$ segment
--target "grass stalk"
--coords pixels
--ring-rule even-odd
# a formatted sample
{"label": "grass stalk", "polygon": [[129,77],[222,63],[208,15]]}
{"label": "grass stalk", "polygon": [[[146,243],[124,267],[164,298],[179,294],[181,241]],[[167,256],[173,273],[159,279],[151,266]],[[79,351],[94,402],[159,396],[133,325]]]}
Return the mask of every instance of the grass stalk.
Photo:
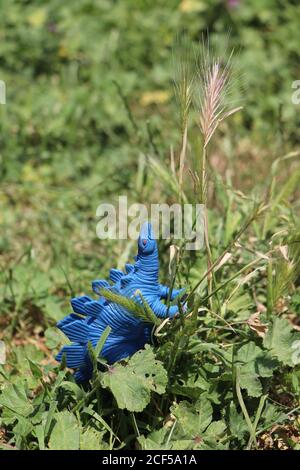
{"label": "grass stalk", "polygon": [[179,161],[179,171],[178,180],[179,184],[180,194],[181,201],[182,201],[183,185],[183,177],[185,161],[186,160],[187,142],[188,128],[187,123],[185,123],[184,128],[182,135],[181,146]]}
{"label": "grass stalk", "polygon": [[[263,409],[265,402],[267,398],[267,395],[262,395],[260,399],[258,408],[256,414],[253,426],[254,438],[256,435],[256,429],[260,419]],[[253,435],[250,435],[249,440],[247,446],[247,450],[250,450],[254,440]]]}
{"label": "grass stalk", "polygon": [[207,202],[207,151],[204,145],[202,152],[201,167],[201,202],[204,206],[204,238],[207,256],[207,267],[209,272],[208,277],[208,281],[210,289],[209,288],[209,293],[211,292],[212,282],[212,277],[213,273],[211,268],[212,264],[212,256],[209,241],[209,229],[208,225]]}
{"label": "grass stalk", "polygon": [[266,207],[259,203],[255,208],[253,212],[248,218],[242,227],[228,244],[225,248],[221,255],[214,261],[213,261],[211,266],[209,270],[205,272],[205,273],[195,285],[188,296],[186,301],[188,301],[195,292],[200,285],[210,272],[222,261],[224,257],[231,249],[240,237],[248,228],[257,217],[262,214]]}
{"label": "grass stalk", "polygon": [[[239,377],[240,372],[238,367],[236,367],[235,370],[235,386],[237,398],[243,414],[249,430],[250,435],[250,439],[249,442],[254,442],[254,443],[257,448],[257,442],[256,438],[255,429],[252,423],[250,418],[245,404],[243,398],[241,391]],[[247,450],[249,450],[248,445],[247,446]]]}
{"label": "grass stalk", "polygon": [[267,274],[267,318],[270,320],[272,314],[273,308],[273,268],[272,259],[270,259],[268,263]]}

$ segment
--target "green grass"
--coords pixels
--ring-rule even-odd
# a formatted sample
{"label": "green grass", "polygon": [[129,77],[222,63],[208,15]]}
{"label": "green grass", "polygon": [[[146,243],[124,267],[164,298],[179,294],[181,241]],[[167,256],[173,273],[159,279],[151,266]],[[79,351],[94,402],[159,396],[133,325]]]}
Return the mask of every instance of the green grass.
{"label": "green grass", "polygon": [[[0,338],[7,345],[7,364],[0,367],[0,447],[24,449],[136,449],[239,449],[260,448],[300,449],[299,399],[300,395],[299,342],[300,338],[299,245],[299,107],[291,103],[291,83],[299,77],[299,6],[290,1],[283,10],[279,1],[241,2],[240,8],[230,11],[222,1],[120,2],[80,0],[66,7],[56,0],[6,3],[6,15],[1,16],[0,78],[7,82],[7,104],[0,107]],[[180,116],[172,88],[171,48],[177,32],[185,28],[188,38],[194,42],[209,25],[212,43],[222,42],[231,26],[230,46],[240,47],[238,64],[246,79],[242,111],[224,122],[209,146],[207,164],[209,238],[213,275],[209,286],[205,251],[185,252],[183,246],[169,276],[169,244],[160,240],[161,282],[187,287],[188,314],[155,327],[154,344],[114,367],[114,374],[101,362],[101,373],[94,356],[95,371],[89,388],[77,387],[70,372],[52,359],[65,339],[54,325],[69,312],[69,297],[90,292],[90,280],[107,277],[109,268],[123,265],[135,252],[135,245],[126,241],[100,241],[96,235],[96,207],[102,202],[116,202],[119,194],[126,194],[131,202],[178,202],[180,187],[169,166],[170,145],[174,150],[177,165],[182,142]],[[199,173],[201,148],[196,112],[192,107],[188,129],[187,166]],[[187,201],[197,201],[190,175],[185,171],[183,185]]]}

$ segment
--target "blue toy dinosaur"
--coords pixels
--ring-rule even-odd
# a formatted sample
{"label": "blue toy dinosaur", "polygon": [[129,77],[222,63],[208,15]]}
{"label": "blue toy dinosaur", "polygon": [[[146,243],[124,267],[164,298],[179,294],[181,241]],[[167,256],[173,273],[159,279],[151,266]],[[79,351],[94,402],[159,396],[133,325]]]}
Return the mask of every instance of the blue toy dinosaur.
{"label": "blue toy dinosaur", "polygon": [[[112,302],[100,296],[98,301],[86,296],[82,296],[71,299],[73,312],[57,323],[57,327],[71,340],[72,344],[64,346],[56,357],[59,362],[65,355],[67,367],[77,369],[74,376],[77,382],[84,382],[90,379],[92,372],[92,366],[87,345],[89,341],[95,348],[106,327],[110,325],[111,331],[102,348],[101,355],[110,364],[132,355],[150,341],[151,329],[150,325],[135,317],[121,305]],[[135,264],[125,264],[126,274],[117,269],[110,269],[110,280],[115,284],[111,284],[105,280],[96,280],[92,282],[93,291],[99,294],[99,289],[104,288],[128,298],[133,298],[138,289],[157,317],[161,318],[172,317],[178,312],[178,305],[167,306],[160,301],[169,297],[171,301],[183,291],[174,289],[170,292],[168,287],[159,284],[159,263],[157,243],[150,223],[144,222],[138,240],[138,254],[135,258]]]}

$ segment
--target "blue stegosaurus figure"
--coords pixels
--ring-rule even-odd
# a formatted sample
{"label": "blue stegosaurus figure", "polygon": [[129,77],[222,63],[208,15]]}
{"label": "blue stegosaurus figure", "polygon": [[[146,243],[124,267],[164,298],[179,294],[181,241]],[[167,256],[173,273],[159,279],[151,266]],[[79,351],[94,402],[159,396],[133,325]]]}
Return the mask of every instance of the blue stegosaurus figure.
{"label": "blue stegosaurus figure", "polygon": [[[111,331],[105,342],[100,355],[110,364],[132,355],[150,341],[151,329],[150,325],[135,317],[121,305],[111,302],[100,295],[98,301],[86,296],[82,296],[71,299],[73,311],[56,325],[73,343],[64,346],[56,357],[59,362],[65,357],[67,366],[76,370],[75,375],[76,382],[84,382],[90,379],[92,374],[92,366],[88,349],[88,341],[95,347],[107,326],[111,327]],[[162,301],[170,296],[170,300],[174,300],[183,290],[173,289],[170,295],[169,288],[159,284],[159,263],[157,243],[150,223],[144,222],[138,240],[138,253],[133,264],[126,264],[124,273],[117,269],[110,269],[110,280],[115,284],[111,285],[107,280],[96,280],[92,282],[93,291],[98,294],[101,288],[109,289],[116,294],[136,299],[135,294],[138,290],[158,318],[173,317],[178,311],[178,305],[172,305],[168,307]]]}

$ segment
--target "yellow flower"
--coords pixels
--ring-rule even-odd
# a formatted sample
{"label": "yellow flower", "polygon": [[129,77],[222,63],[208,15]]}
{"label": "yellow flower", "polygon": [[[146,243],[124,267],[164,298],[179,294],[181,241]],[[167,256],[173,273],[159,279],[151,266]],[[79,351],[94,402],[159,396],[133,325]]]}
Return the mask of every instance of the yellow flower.
{"label": "yellow flower", "polygon": [[182,0],[182,1],[179,6],[180,11],[184,13],[200,12],[206,9],[206,7],[205,3],[199,0]]}
{"label": "yellow flower", "polygon": [[45,23],[47,16],[46,10],[42,8],[41,8],[34,10],[28,17],[27,19],[30,25],[34,27],[39,27],[43,25]]}
{"label": "yellow flower", "polygon": [[25,182],[29,182],[36,183],[40,181],[40,176],[37,170],[28,162],[29,163],[24,164],[22,171],[22,180]]}

